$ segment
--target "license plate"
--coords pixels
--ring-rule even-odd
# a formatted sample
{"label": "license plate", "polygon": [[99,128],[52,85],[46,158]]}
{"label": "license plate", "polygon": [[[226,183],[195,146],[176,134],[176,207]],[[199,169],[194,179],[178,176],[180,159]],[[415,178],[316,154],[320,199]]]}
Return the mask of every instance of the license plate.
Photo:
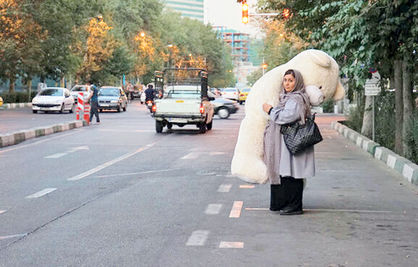
{"label": "license plate", "polygon": [[101,104],[99,105],[104,107],[106,106],[109,106],[109,104]]}
{"label": "license plate", "polygon": [[176,103],[184,103],[184,100],[176,100]]}

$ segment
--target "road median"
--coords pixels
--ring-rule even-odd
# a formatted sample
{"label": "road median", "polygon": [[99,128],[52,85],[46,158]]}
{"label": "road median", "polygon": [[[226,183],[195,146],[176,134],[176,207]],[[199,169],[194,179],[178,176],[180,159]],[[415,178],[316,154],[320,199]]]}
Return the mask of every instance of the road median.
{"label": "road median", "polygon": [[332,122],[331,127],[346,138],[350,140],[365,151],[372,155],[374,158],[384,162],[387,166],[394,170],[404,177],[407,181],[415,185],[418,185],[418,166],[412,162],[405,158],[386,148],[364,136],[350,128],[338,122]]}
{"label": "road median", "polygon": [[76,120],[70,122],[57,124],[46,126],[33,128],[4,134],[0,134],[0,148],[17,144],[32,138],[40,137],[69,130],[82,127],[88,125],[82,121]]}

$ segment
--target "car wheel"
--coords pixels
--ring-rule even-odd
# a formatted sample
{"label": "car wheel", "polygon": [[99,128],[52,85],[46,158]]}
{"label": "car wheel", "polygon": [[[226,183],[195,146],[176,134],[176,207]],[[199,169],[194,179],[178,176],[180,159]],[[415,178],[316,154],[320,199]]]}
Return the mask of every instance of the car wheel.
{"label": "car wheel", "polygon": [[103,109],[99,109],[99,112],[102,113],[103,111]]}
{"label": "car wheel", "polygon": [[163,127],[163,126],[162,122],[158,121],[156,121],[156,126],[155,124],[156,128],[156,132],[158,133],[162,133]]}
{"label": "car wheel", "polygon": [[243,103],[243,101],[239,101],[239,104],[242,105]]}
{"label": "car wheel", "polygon": [[32,110],[32,112],[36,114],[37,112],[37,110]]}
{"label": "car wheel", "polygon": [[213,121],[213,119],[210,123],[206,124],[206,126],[207,130],[211,130],[212,129]]}
{"label": "car wheel", "polygon": [[121,108],[120,105],[119,105],[116,110],[118,111],[116,112],[121,112]]}
{"label": "car wheel", "polygon": [[61,108],[59,112],[62,113],[63,113],[65,108],[64,103],[62,103]]}
{"label": "car wheel", "polygon": [[126,104],[123,109],[124,112],[126,112],[127,108],[127,104]]}
{"label": "car wheel", "polygon": [[69,113],[73,113],[75,108],[75,107],[74,103],[69,111]]}
{"label": "car wheel", "polygon": [[227,108],[223,108],[219,109],[217,113],[220,118],[222,119],[226,119],[230,116],[230,112],[229,111]]}
{"label": "car wheel", "polygon": [[170,123],[168,125],[167,123],[167,127],[170,131],[171,130],[173,125]]}

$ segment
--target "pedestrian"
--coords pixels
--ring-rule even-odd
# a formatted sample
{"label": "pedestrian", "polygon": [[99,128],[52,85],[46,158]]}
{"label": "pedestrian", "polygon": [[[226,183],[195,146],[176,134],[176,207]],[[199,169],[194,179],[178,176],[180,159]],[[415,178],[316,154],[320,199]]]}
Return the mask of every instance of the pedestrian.
{"label": "pedestrian", "polygon": [[294,155],[289,152],[280,131],[281,125],[296,122],[304,122],[306,117],[311,115],[309,98],[306,93],[302,75],[299,71],[290,69],[285,72],[280,91],[279,103],[275,108],[264,102],[263,109],[270,117],[264,133],[264,161],[267,167],[268,175],[271,185],[270,206],[270,210],[275,211],[280,211],[280,215],[294,215],[303,213],[302,204],[304,179],[315,175],[314,150],[312,146]]}
{"label": "pedestrian", "polygon": [[128,82],[127,86],[127,90],[128,96],[130,101],[134,99],[134,87],[131,82]]}
{"label": "pedestrian", "polygon": [[93,116],[94,114],[96,117],[96,121],[99,125],[100,121],[98,109],[98,93],[99,91],[95,84],[91,80],[87,82],[87,85],[90,89],[90,94],[88,98],[87,97],[87,102],[90,102],[90,122],[92,122]]}

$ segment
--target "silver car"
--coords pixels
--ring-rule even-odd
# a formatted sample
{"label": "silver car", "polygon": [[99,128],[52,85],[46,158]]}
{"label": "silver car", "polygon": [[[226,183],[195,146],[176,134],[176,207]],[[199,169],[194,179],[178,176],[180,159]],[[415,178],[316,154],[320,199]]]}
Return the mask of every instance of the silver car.
{"label": "silver car", "polygon": [[98,107],[100,112],[104,110],[110,110],[114,109],[118,112],[122,111],[120,110],[126,111],[128,103],[128,101],[127,97],[125,93],[122,89],[121,87],[108,86],[104,86],[100,88],[98,95],[98,99],[99,105]]}

